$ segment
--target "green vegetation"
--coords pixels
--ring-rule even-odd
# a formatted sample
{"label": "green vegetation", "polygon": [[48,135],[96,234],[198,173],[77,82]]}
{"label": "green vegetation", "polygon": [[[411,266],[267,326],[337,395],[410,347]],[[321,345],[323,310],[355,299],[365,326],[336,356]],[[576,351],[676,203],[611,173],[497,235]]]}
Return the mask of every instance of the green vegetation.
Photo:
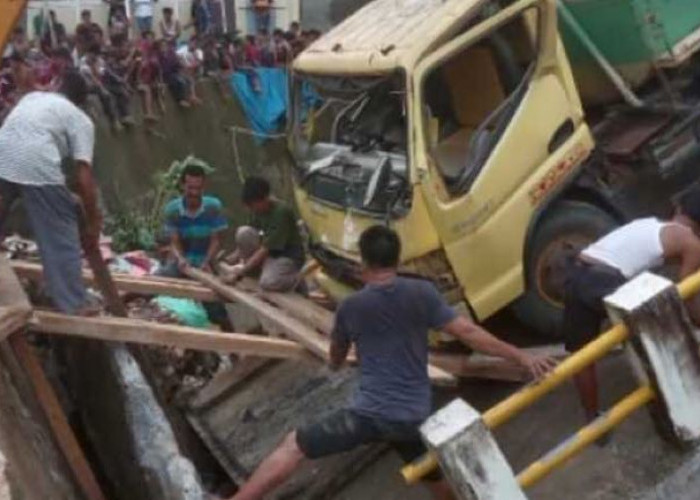
{"label": "green vegetation", "polygon": [[181,161],[174,161],[166,171],[157,173],[153,180],[153,188],[140,200],[136,202],[121,201],[117,210],[107,218],[105,232],[112,237],[112,245],[114,250],[119,253],[135,250],[155,250],[157,237],[163,226],[163,210],[166,203],[179,194],[179,181],[183,169],[189,165],[199,165],[209,174],[213,173],[215,169],[202,160],[191,155]]}

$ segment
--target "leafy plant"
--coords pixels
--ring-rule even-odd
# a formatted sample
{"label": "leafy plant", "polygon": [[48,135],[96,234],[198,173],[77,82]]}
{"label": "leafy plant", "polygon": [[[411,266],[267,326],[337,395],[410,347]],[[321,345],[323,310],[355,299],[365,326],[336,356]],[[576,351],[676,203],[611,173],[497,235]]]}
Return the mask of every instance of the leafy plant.
{"label": "leafy plant", "polygon": [[198,157],[191,155],[180,161],[174,161],[167,170],[158,173],[154,176],[153,187],[138,201],[123,202],[108,219],[107,232],[111,235],[113,249],[118,253],[136,250],[152,250],[156,248],[157,236],[163,229],[163,211],[165,206],[171,199],[179,194],[179,183],[182,172],[188,165],[196,165],[202,167],[208,176],[216,170]]}

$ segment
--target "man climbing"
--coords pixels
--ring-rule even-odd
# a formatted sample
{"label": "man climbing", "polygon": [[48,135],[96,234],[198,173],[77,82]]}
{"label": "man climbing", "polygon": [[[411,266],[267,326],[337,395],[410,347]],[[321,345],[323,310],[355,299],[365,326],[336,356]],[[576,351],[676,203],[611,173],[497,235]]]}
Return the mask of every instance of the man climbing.
{"label": "man climbing", "polygon": [[[32,92],[23,97],[7,118],[0,131],[0,241],[3,237],[8,216],[15,201],[21,198],[40,251],[49,295],[60,310],[70,314],[87,314],[91,312],[82,278],[81,244],[79,226],[80,209],[84,211],[86,225],[83,234],[83,246],[97,248],[102,220],[98,204],[98,192],[91,168],[94,144],[94,126],[91,120],[79,107],[84,104],[88,94],[87,84],[79,73],[71,71],[64,74],[59,93]],[[75,189],[82,205],[78,204],[66,185],[66,180],[62,168],[64,160],[72,160],[74,167]]]}
{"label": "man climbing", "polygon": [[[563,332],[568,352],[575,352],[597,337],[606,317],[604,299],[627,281],[641,273],[668,263],[680,263],[679,278],[684,278],[700,269],[700,190],[696,187],[681,195],[676,206],[674,216],[668,221],[651,218],[638,219],[615,230],[582,251],[571,268],[566,287]],[[599,413],[598,391],[595,365],[591,365],[574,378],[587,421],[595,419]],[[700,325],[700,310],[694,302],[689,310],[694,321]]]}
{"label": "man climbing", "polygon": [[[419,433],[419,427],[431,412],[431,387],[427,372],[428,360],[428,330],[439,329],[453,335],[473,349],[511,360],[524,368],[534,377],[540,377],[553,367],[553,362],[547,358],[534,357],[496,338],[449,307],[437,289],[428,281],[398,277],[397,269],[401,247],[399,238],[394,231],[383,226],[374,226],[362,233],[359,243],[363,266],[362,275],[365,287],[342,303],[337,313],[330,349],[331,367],[337,369],[343,366],[353,343],[359,360],[360,381],[353,405],[291,432],[274,452],[263,461],[249,480],[231,500],[254,500],[261,499],[293,474],[305,459],[315,459],[347,451],[368,443],[385,442],[391,444],[406,461],[413,461],[425,452]],[[442,500],[455,498],[447,484],[436,472],[428,483],[435,499]]]}
{"label": "man climbing", "polygon": [[264,179],[257,177],[250,177],[245,181],[242,194],[243,202],[251,213],[250,225],[239,228],[236,235],[237,250],[227,261],[235,266],[228,272],[227,281],[234,282],[246,275],[260,271],[260,285],[263,290],[283,292],[290,291],[301,285],[300,271],[305,261],[305,253],[302,239],[293,210],[283,202],[270,197],[270,184]]}
{"label": "man climbing", "polygon": [[[198,165],[189,164],[182,171],[180,181],[182,195],[170,201],[164,209],[165,229],[170,238],[170,261],[157,273],[162,276],[182,277],[185,269],[191,266],[211,273],[213,263],[221,247],[221,234],[228,226],[222,210],[222,204],[218,198],[204,195],[206,176],[204,168]],[[225,307],[220,303],[205,303],[204,305],[211,321],[219,326],[225,331],[233,331]]]}

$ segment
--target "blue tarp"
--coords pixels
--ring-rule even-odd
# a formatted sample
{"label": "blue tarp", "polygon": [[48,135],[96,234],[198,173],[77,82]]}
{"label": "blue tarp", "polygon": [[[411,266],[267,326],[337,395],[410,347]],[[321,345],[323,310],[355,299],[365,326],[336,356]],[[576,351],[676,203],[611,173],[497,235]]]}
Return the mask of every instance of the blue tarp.
{"label": "blue tarp", "polygon": [[[279,68],[250,68],[252,69],[238,71],[231,76],[230,81],[231,89],[238,98],[249,121],[251,129],[258,133],[265,134],[274,134],[282,131],[285,123],[288,105],[288,74],[286,70]],[[305,85],[303,89],[304,108],[314,107],[321,101],[320,97],[309,85]],[[258,91],[254,90],[257,81]]]}
{"label": "blue tarp", "polygon": [[[283,127],[286,115],[288,103],[287,86],[287,73],[284,69],[276,68],[255,68],[250,70],[238,71],[231,76],[230,83],[232,90],[238,98],[250,123],[250,127],[256,132],[264,134],[273,134],[279,132]],[[254,90],[254,83],[256,79],[259,83],[259,91]]]}

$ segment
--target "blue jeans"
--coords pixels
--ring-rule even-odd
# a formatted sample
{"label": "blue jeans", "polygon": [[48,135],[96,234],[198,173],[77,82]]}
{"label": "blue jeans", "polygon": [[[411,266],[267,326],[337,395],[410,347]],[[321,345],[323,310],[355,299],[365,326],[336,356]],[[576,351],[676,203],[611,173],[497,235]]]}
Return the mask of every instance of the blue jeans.
{"label": "blue jeans", "polygon": [[64,185],[20,185],[0,179],[0,242],[2,239],[5,222],[15,201],[21,198],[38,246],[44,268],[44,274],[48,293],[57,308],[64,313],[72,314],[87,306],[87,296],[82,277],[82,250],[80,241],[78,221],[78,207],[70,191]]}
{"label": "blue jeans", "polygon": [[256,28],[257,32],[263,31],[266,33],[270,33],[270,28],[272,16],[271,9],[261,11],[257,11],[254,13]]}
{"label": "blue jeans", "polygon": [[152,26],[153,16],[148,16],[146,17],[136,17],[136,22],[140,35],[147,31],[152,31]]}

